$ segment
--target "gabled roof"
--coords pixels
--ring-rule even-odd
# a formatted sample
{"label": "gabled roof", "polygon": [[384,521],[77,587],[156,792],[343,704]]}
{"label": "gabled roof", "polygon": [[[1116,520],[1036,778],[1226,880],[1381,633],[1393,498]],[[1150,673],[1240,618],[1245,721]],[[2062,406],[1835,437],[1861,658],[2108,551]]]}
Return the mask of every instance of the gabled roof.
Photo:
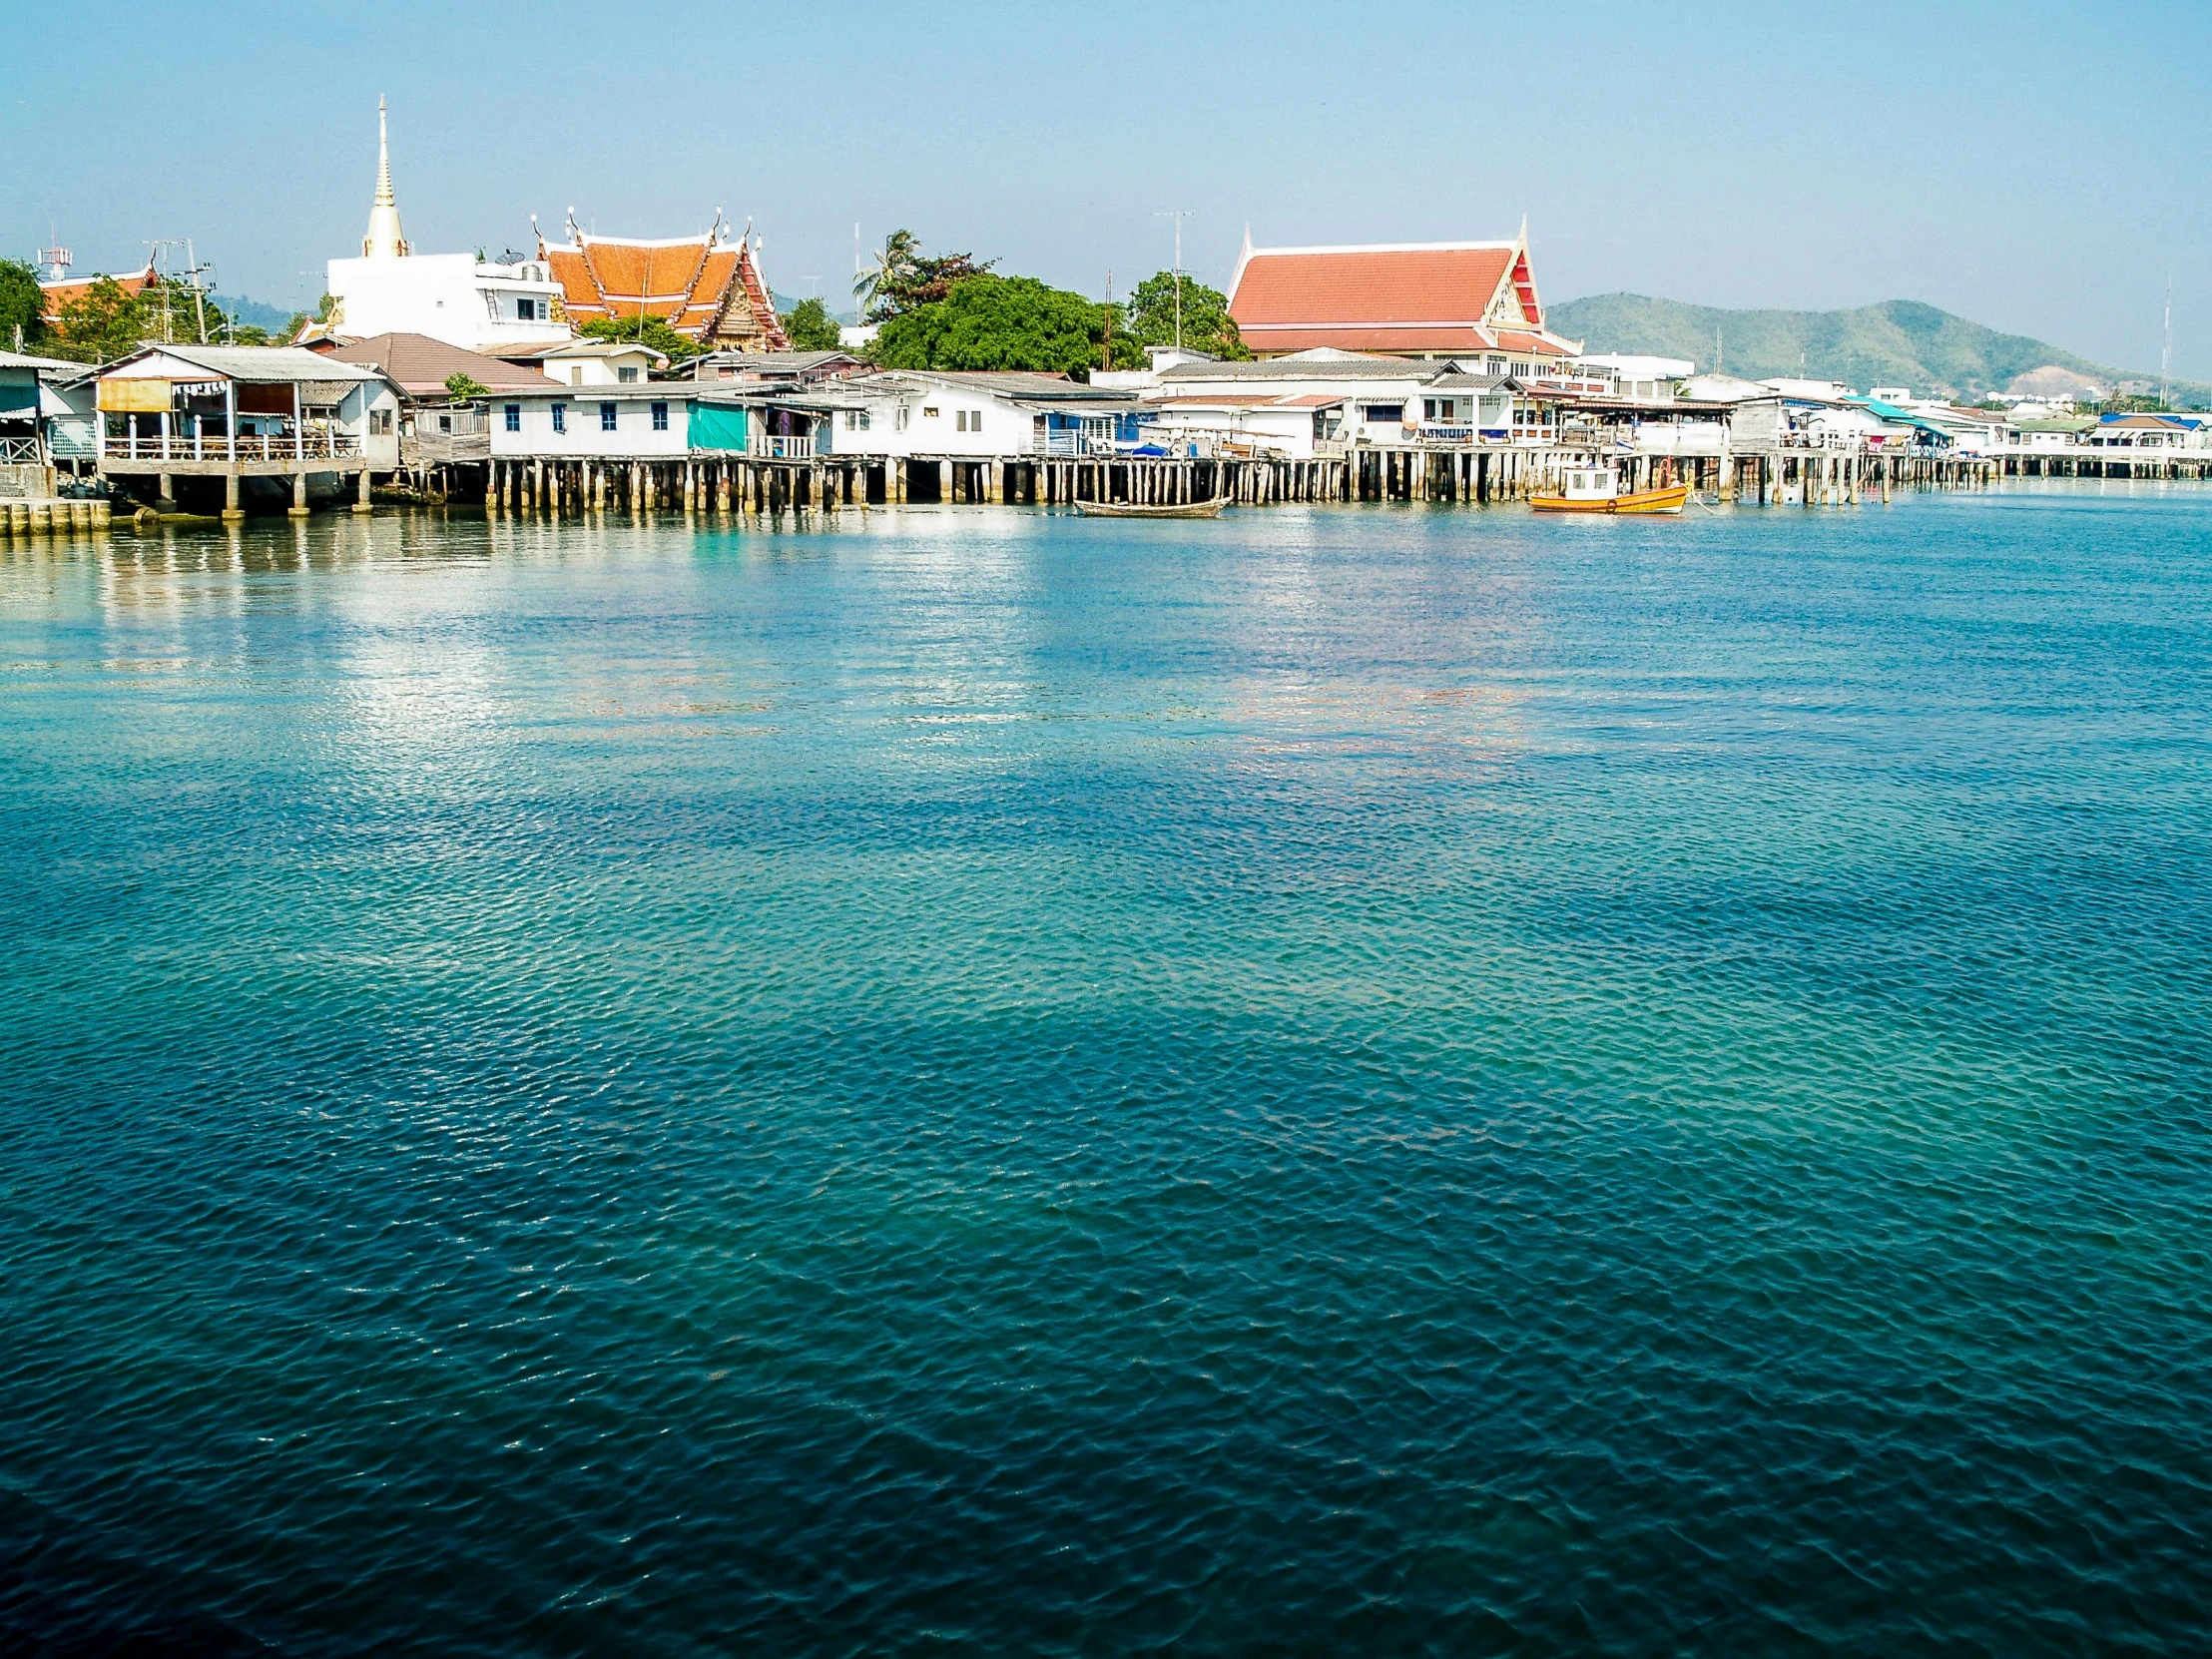
{"label": "gabled roof", "polygon": [[1511,241],[1254,249],[1247,245],[1234,279],[1229,307],[1246,345],[1259,352],[1278,353],[1322,346],[1375,351],[1418,352],[1503,350],[1561,356],[1579,347],[1548,332],[1530,271],[1524,234]]}
{"label": "gabled roof", "polygon": [[539,238],[538,254],[561,288],[571,320],[580,323],[602,317],[655,316],[689,337],[784,349],[790,345],[748,241],[725,242],[719,217],[715,229],[694,237],[651,240],[600,238],[569,223],[570,244],[552,245]]}
{"label": "gabled roof", "polygon": [[113,375],[153,355],[174,358],[212,377],[252,383],[281,383],[347,380],[374,380],[387,378],[380,368],[353,363],[324,353],[293,346],[228,346],[158,343],[145,346],[102,372]]}
{"label": "gabled roof", "polygon": [[447,379],[455,373],[464,373],[491,392],[551,387],[558,384],[540,373],[417,333],[390,332],[338,345],[314,353],[319,359],[340,361],[379,368],[409,397],[443,396]]}

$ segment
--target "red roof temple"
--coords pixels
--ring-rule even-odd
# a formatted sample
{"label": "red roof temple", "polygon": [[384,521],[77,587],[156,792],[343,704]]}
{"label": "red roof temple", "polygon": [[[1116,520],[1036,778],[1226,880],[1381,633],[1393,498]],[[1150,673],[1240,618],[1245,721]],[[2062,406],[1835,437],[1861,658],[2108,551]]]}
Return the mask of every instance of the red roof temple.
{"label": "red roof temple", "polygon": [[581,231],[570,218],[568,245],[538,243],[539,256],[561,286],[570,321],[578,326],[601,317],[634,317],[642,314],[662,319],[678,332],[714,347],[732,346],[755,350],[786,350],[790,345],[747,238],[725,241],[719,217],[715,228],[701,236],[653,241],[604,238]]}
{"label": "red roof temple", "polygon": [[1526,363],[1572,355],[1581,347],[1548,331],[1529,266],[1524,229],[1520,237],[1503,242],[1253,249],[1248,240],[1234,279],[1229,307],[1247,347],[1263,358],[1322,347],[1361,352],[1431,357],[1500,353]]}

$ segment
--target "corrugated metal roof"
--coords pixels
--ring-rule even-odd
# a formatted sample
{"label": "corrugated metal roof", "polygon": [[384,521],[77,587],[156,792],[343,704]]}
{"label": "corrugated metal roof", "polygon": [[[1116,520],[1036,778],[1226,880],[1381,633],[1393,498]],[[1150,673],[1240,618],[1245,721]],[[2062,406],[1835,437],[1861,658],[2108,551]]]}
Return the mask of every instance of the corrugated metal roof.
{"label": "corrugated metal roof", "polygon": [[5,351],[0,351],[0,367],[68,372],[82,372],[90,365],[76,362]]}
{"label": "corrugated metal roof", "polygon": [[254,383],[286,383],[319,380],[370,380],[383,378],[382,370],[347,362],[299,347],[221,346],[192,344],[161,344],[149,346],[123,360],[127,363],[157,353],[173,357],[219,377]]}

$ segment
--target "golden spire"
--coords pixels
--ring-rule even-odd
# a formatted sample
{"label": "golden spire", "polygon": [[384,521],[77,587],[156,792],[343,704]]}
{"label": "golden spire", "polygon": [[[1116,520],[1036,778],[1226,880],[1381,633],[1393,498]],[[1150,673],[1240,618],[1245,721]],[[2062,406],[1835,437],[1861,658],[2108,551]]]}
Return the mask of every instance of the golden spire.
{"label": "golden spire", "polygon": [[379,95],[379,166],[376,193],[362,247],[363,258],[406,257],[411,252],[402,234],[389,168],[385,100]]}

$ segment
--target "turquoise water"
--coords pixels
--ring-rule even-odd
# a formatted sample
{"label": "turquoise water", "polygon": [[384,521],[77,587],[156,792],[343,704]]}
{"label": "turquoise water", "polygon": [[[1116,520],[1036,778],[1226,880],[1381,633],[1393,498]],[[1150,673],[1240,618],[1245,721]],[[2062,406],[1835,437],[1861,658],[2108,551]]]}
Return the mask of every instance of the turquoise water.
{"label": "turquoise water", "polygon": [[1276,510],[1169,528],[961,510],[876,515],[826,534],[350,518],[0,553],[0,1647],[12,1652],[880,1653],[2154,1653],[2212,1647],[2212,493],[2143,489],[1588,524],[1458,510]]}

